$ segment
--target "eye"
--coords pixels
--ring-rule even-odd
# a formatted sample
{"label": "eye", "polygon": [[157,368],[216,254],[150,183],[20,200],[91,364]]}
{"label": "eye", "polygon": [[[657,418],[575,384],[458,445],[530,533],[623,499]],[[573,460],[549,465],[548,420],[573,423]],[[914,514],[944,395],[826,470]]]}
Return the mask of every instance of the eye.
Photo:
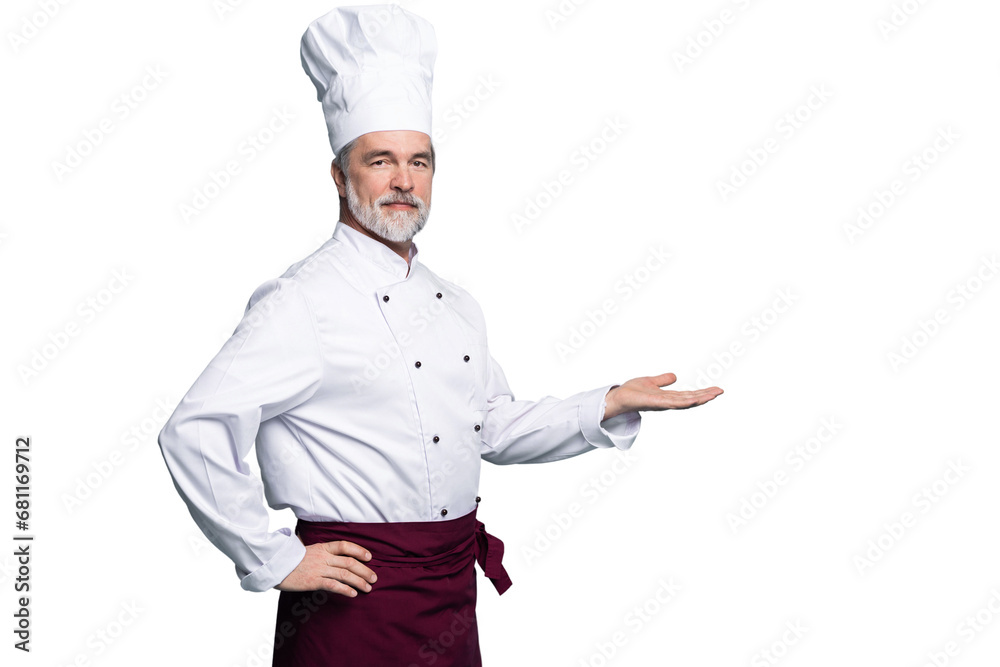
{"label": "eye", "polygon": [[373,162],[372,165],[376,165],[381,166],[379,165],[384,164],[385,161],[381,159],[380,159]]}

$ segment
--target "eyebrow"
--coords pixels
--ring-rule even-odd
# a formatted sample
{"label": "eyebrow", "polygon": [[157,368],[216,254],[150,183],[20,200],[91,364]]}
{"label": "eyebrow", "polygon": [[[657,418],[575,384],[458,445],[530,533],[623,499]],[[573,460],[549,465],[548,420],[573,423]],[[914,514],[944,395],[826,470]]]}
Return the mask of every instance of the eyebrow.
{"label": "eyebrow", "polygon": [[[382,157],[395,158],[395,154],[391,150],[385,149],[375,149],[362,155],[363,162],[367,162],[377,157]],[[410,159],[421,159],[430,163],[431,161],[431,153],[428,151],[422,151],[412,155]]]}

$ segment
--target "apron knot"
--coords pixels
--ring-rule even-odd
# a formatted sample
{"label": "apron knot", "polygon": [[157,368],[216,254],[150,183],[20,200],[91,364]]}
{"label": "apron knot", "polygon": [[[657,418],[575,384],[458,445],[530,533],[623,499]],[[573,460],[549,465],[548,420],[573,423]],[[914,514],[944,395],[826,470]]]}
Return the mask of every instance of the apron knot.
{"label": "apron knot", "polygon": [[490,579],[500,596],[511,586],[512,582],[502,563],[504,548],[503,542],[498,538],[485,531],[485,525],[480,521],[476,520],[475,541],[475,557],[485,575]]}

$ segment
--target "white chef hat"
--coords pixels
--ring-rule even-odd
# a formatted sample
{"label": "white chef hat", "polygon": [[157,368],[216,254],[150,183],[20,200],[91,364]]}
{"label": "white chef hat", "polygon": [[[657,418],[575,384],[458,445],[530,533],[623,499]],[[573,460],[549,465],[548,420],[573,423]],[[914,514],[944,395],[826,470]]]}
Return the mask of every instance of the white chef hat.
{"label": "white chef hat", "polygon": [[302,36],[300,50],[303,67],[315,85],[324,111],[331,146],[335,155],[350,141],[366,133],[375,131],[414,130],[431,135],[431,91],[437,47],[434,29],[428,21],[395,5],[376,5],[339,7],[312,22]]}

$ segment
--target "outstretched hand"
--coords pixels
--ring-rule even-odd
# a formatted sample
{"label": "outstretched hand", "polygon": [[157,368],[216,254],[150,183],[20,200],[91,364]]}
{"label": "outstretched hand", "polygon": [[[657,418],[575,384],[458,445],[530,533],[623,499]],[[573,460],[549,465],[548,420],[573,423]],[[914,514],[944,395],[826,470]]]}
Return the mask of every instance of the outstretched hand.
{"label": "outstretched hand", "polygon": [[660,387],[670,385],[676,381],[676,375],[672,373],[665,373],[661,375],[635,378],[609,390],[606,399],[605,420],[627,412],[649,410],[686,409],[706,403],[724,392],[717,386],[697,390],[685,391],[661,390]]}

